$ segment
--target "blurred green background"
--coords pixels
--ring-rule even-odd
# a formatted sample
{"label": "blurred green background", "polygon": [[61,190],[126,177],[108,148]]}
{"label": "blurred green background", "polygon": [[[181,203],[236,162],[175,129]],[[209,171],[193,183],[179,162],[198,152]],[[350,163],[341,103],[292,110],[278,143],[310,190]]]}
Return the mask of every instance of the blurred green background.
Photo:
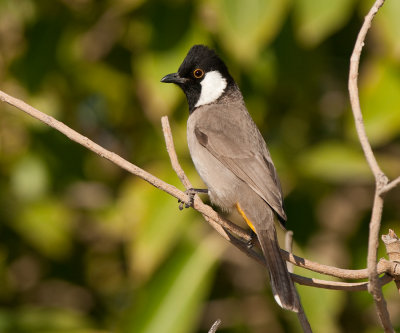
{"label": "blurred green background", "polygon": [[[169,115],[180,161],[195,187],[203,187],[189,158],[186,142],[187,105],[183,93],[176,87],[159,83],[163,75],[176,71],[191,45],[203,43],[215,48],[227,64],[242,90],[248,107],[267,141],[284,188],[288,227],[294,231],[295,253],[323,263],[348,268],[364,268],[366,264],[368,225],[373,194],[373,179],[365,161],[356,136],[348,100],[347,85],[349,58],[361,23],[372,2],[352,0],[223,0],[217,1],[145,0],[0,0],[0,89],[59,119],[91,139],[177,187],[183,188],[171,168],[162,135],[160,116]],[[224,241],[191,208],[180,212],[176,200],[67,139],[61,134],[5,104],[0,104],[0,332],[104,332],[167,333],[206,332],[217,318],[223,320],[219,332],[300,332],[296,316],[280,309],[273,301],[264,269]],[[360,77],[360,95],[367,131],[382,167],[390,178],[400,173],[400,1],[388,0],[373,23],[362,58]],[[379,332],[374,305],[367,292],[350,293],[298,287],[314,332]],[[386,197],[382,234],[390,227],[399,232],[400,192],[399,188]],[[400,300],[394,285],[390,283],[384,290],[394,325],[400,330]],[[318,275],[296,269],[297,273],[309,276]],[[386,255],[381,245],[379,255]]]}

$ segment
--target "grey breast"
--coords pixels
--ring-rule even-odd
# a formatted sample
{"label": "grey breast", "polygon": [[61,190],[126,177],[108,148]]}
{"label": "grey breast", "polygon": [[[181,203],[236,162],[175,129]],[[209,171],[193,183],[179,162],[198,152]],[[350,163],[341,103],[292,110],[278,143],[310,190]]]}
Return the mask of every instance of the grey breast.
{"label": "grey breast", "polygon": [[202,124],[204,118],[213,117],[213,105],[206,105],[196,109],[188,118],[187,129],[187,139],[191,157],[196,169],[209,191],[209,196],[212,203],[228,211],[231,209],[236,202],[236,198],[237,188],[241,182],[237,176],[236,176],[204,147],[199,142],[194,132],[197,125]]}

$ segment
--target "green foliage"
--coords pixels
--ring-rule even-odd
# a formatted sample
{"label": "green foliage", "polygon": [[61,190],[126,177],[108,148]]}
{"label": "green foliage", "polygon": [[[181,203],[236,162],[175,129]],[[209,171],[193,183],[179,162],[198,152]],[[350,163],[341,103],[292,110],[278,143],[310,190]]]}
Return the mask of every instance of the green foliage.
{"label": "green foliage", "polygon": [[355,149],[341,143],[327,141],[319,145],[316,145],[303,154],[299,160],[299,167],[309,176],[315,178],[320,178],[326,181],[331,181],[339,183],[342,182],[344,183],[349,181],[360,182],[371,180],[371,175],[362,153],[359,149]]}
{"label": "green foliage", "polygon": [[[163,75],[176,71],[190,46],[196,43],[205,43],[216,49],[226,62],[241,88],[250,111],[266,138],[283,185],[289,228],[294,231],[297,252],[318,261],[342,267],[361,268],[366,266],[368,227],[373,189],[372,177],[359,146],[348,101],[347,82],[349,59],[360,25],[371,1],[251,0],[188,1],[180,0],[95,1],[91,0],[2,0],[0,4],[0,88],[62,121],[91,139],[177,187],[182,188],[171,168],[162,137],[160,116],[169,115],[179,159],[195,187],[203,186],[191,163],[186,143],[187,105],[179,88],[159,83]],[[0,104],[0,298],[0,332],[130,332],[206,332],[217,318],[223,319],[219,332],[296,332],[300,329],[295,315],[281,311],[272,298],[265,271],[216,235],[193,210],[179,211],[176,200],[72,142],[62,135],[4,104]],[[375,20],[364,50],[360,72],[360,97],[367,131],[382,166],[391,178],[399,175],[400,94],[399,1],[388,0]],[[379,329],[371,297],[366,293],[346,293],[300,287],[300,293],[314,332],[371,332]],[[387,198],[382,229],[395,228],[400,217],[399,194],[397,190]],[[400,329],[399,300],[393,286],[387,286],[385,292],[394,324]]]}
{"label": "green foliage", "polygon": [[328,36],[343,26],[348,20],[352,12],[354,0],[340,0],[336,1],[322,0],[317,2],[310,0],[300,0],[295,2],[295,13],[297,20],[297,35],[302,42],[307,45],[314,45],[319,43],[325,39]]}
{"label": "green foliage", "polygon": [[364,113],[363,115],[367,132],[372,144],[377,145],[387,144],[397,137],[400,129],[400,112],[396,112],[400,109],[400,98],[397,96],[400,88],[400,70],[399,65],[390,61],[383,62],[376,61],[369,69],[368,73],[365,74],[369,77],[364,82],[361,98],[365,101]]}

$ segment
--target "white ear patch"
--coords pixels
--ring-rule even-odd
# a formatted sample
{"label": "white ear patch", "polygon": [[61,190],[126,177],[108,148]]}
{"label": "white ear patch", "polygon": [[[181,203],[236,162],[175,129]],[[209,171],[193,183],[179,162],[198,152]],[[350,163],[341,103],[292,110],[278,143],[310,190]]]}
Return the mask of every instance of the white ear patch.
{"label": "white ear patch", "polygon": [[199,106],[211,103],[217,100],[223,93],[227,85],[227,82],[225,78],[223,78],[219,71],[213,71],[206,73],[204,78],[201,82],[201,93],[199,99],[194,107],[199,107]]}

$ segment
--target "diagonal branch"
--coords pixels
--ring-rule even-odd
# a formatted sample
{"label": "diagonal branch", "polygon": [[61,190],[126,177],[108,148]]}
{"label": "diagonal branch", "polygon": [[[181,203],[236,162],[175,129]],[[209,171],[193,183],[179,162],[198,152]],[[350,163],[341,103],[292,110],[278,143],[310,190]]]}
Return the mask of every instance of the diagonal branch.
{"label": "diagonal branch", "polygon": [[133,174],[138,176],[152,185],[179,199],[184,200],[186,199],[186,195],[175,187],[165,182],[119,156],[97,144],[54,118],[36,109],[28,104],[1,91],[0,92],[0,100],[11,105],[53,128],[65,135],[71,140],[85,147],[100,156],[110,161],[125,170]]}
{"label": "diagonal branch", "polygon": [[[75,142],[103,157],[131,173],[141,178],[157,188],[168,193],[178,199],[184,201],[188,200],[187,195],[173,186],[163,181],[124,159],[118,155],[113,153],[98,145],[54,118],[43,113],[22,101],[0,91],[0,100],[11,105],[59,131]],[[194,204],[194,208],[201,213],[205,218],[222,236],[247,255],[263,265],[265,264],[263,258],[258,252],[247,246],[252,237],[249,232],[235,225],[231,222],[223,218],[209,206],[203,203],[200,198],[196,198]],[[350,270],[324,265],[296,256],[281,249],[281,254],[285,260],[300,267],[320,273],[346,279],[362,279],[367,277],[368,273],[366,269],[360,270]],[[381,260],[378,266],[378,274],[386,272],[400,279],[400,269],[393,262]],[[168,143],[171,153],[175,155],[177,161],[171,133]],[[322,286],[324,282],[319,279],[318,285]],[[167,124],[167,118],[163,122]],[[190,181],[186,184],[190,187]],[[330,286],[328,280],[326,286]]]}

